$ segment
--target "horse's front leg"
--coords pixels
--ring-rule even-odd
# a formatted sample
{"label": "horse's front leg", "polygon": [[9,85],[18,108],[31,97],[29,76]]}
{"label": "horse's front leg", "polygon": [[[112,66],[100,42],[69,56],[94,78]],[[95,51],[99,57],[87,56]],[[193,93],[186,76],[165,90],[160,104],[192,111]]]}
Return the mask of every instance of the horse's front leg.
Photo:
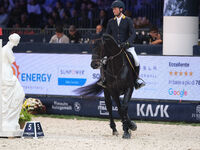
{"label": "horse's front leg", "polygon": [[112,104],[111,97],[108,91],[105,89],[104,92],[105,99],[106,107],[109,113],[110,122],[110,126],[113,131],[113,135],[118,135],[118,132],[116,128],[116,125],[113,118],[112,113]]}
{"label": "horse's front leg", "polygon": [[123,119],[122,118],[123,125],[124,135],[123,133],[123,138],[127,139],[131,138],[131,133],[129,131],[130,124],[130,120],[128,116],[128,102],[130,101],[133,90],[133,88],[128,88],[125,93],[124,96],[121,107],[121,111]]}

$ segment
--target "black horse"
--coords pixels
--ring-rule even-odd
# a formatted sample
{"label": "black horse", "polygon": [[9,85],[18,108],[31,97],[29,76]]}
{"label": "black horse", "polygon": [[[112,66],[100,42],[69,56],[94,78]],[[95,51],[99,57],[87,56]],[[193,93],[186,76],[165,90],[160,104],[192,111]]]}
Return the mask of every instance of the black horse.
{"label": "black horse", "polygon": [[[128,113],[128,102],[130,101],[134,88],[134,84],[136,79],[136,75],[133,68],[134,68],[131,64],[129,59],[127,57],[127,52],[126,52],[122,49],[120,49],[114,39],[110,35],[106,34],[105,34],[101,37],[103,38],[97,39],[95,40],[93,49],[91,66],[94,70],[101,67],[105,67],[104,72],[105,77],[106,75],[106,88],[104,88],[98,85],[97,82],[93,84],[89,85],[85,87],[79,88],[79,93],[83,96],[93,95],[97,95],[103,92],[104,90],[104,92],[106,107],[109,113],[110,123],[110,127],[111,127],[113,131],[113,135],[118,135],[118,133],[116,129],[116,125],[113,118],[112,113],[112,99],[115,100],[116,104],[118,108],[118,112],[122,120],[123,126],[123,132],[124,130],[123,138],[127,139],[131,137],[131,134],[129,129],[133,130],[133,131],[137,129],[137,128],[136,124],[132,121],[130,119]],[[103,66],[102,63],[106,55],[107,59],[106,66]],[[120,100],[120,95],[121,95],[124,94],[123,100]]]}

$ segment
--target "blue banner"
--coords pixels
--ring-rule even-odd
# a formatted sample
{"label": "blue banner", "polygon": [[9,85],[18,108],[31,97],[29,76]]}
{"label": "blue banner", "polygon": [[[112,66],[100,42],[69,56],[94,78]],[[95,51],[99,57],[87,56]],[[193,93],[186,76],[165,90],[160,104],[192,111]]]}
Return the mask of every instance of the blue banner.
{"label": "blue banner", "polygon": [[[129,105],[128,112],[131,119],[136,120],[141,120],[164,121],[171,121],[192,122],[200,123],[200,103],[179,102],[161,101],[148,101],[134,100],[130,100]],[[94,99],[84,99],[72,97],[73,98],[65,97],[39,97],[39,98],[46,107],[47,111],[47,114],[73,115],[85,116],[98,117],[108,118],[108,114],[104,100],[104,99],[100,98]],[[115,104],[114,102],[113,104],[113,114],[114,118],[120,118],[118,114],[118,109]]]}

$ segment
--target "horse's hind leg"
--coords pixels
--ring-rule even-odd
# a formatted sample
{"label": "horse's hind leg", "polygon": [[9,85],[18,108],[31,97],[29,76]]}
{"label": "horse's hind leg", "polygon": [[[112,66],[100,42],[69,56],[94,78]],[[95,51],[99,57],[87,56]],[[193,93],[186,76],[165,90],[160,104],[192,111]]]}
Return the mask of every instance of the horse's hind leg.
{"label": "horse's hind leg", "polygon": [[105,99],[106,107],[109,113],[110,122],[110,126],[113,131],[113,135],[118,135],[117,128],[116,130],[116,125],[113,118],[112,113],[112,103],[110,94],[105,90],[104,91]]}

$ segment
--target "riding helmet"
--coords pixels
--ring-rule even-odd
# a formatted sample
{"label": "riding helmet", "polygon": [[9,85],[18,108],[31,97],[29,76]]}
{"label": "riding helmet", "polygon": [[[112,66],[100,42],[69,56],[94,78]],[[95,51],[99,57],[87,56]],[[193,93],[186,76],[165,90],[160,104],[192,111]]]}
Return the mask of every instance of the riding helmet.
{"label": "riding helmet", "polygon": [[120,0],[116,0],[112,3],[111,8],[117,7],[122,8],[124,9],[122,10],[125,10],[125,6],[123,2]]}

